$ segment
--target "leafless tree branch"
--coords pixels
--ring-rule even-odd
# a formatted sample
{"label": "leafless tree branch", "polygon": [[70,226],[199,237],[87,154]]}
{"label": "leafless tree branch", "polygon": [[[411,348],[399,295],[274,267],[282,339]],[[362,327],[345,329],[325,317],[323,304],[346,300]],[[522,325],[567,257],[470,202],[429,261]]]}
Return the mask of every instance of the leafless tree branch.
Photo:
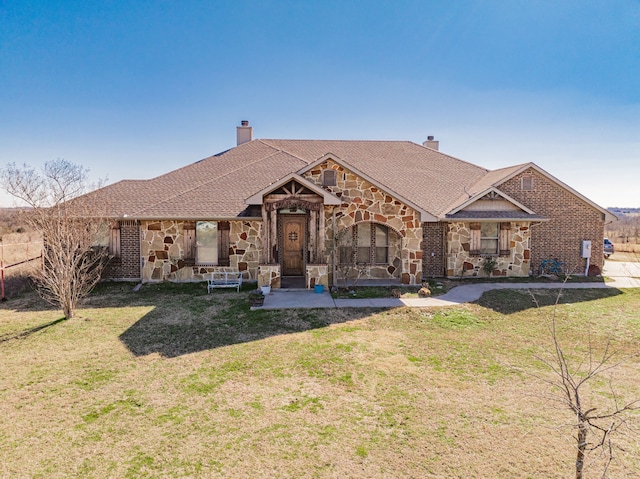
{"label": "leafless tree branch", "polygon": [[62,159],[46,163],[41,173],[27,165],[19,167],[12,163],[0,171],[0,184],[8,193],[30,206],[23,211],[25,223],[41,233],[43,238],[43,268],[35,273],[34,280],[43,299],[61,308],[66,318],[72,318],[79,302],[87,296],[100,279],[103,268],[108,258],[107,248],[98,246],[107,233],[108,223],[103,206],[91,195],[81,196],[89,190],[88,170]]}

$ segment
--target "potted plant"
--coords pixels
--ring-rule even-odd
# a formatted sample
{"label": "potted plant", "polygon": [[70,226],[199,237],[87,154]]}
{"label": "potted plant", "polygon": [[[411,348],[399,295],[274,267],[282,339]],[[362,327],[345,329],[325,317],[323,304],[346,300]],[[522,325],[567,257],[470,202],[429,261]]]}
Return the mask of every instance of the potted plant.
{"label": "potted plant", "polygon": [[264,296],[260,290],[254,290],[256,291],[251,291],[249,294],[249,298],[250,306],[254,307],[258,307],[263,306],[264,302]]}
{"label": "potted plant", "polygon": [[482,265],[482,269],[489,277],[492,276],[493,272],[496,268],[497,264],[497,259],[491,256],[486,256],[488,257],[484,257],[484,260]]}

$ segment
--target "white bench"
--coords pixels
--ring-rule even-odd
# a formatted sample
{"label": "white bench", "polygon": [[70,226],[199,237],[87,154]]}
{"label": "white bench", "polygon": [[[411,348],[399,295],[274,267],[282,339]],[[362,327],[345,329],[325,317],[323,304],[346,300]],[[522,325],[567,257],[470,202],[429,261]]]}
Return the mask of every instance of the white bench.
{"label": "white bench", "polygon": [[206,281],[208,282],[207,289],[209,294],[213,288],[221,288],[234,287],[237,289],[238,293],[242,283],[242,272],[211,272],[211,278]]}

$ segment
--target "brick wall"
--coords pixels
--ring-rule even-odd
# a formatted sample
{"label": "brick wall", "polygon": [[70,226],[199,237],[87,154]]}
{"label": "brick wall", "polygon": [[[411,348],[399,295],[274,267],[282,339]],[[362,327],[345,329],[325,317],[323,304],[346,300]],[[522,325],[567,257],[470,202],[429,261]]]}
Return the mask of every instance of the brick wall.
{"label": "brick wall", "polygon": [[441,277],[445,275],[444,239],[446,224],[441,222],[433,223],[422,223],[423,233],[423,239],[422,246],[423,252],[422,261],[423,277]]}
{"label": "brick wall", "polygon": [[138,280],[141,278],[140,269],[140,224],[136,221],[120,221],[120,258],[113,258],[107,266],[103,274],[103,278],[113,279]]}
{"label": "brick wall", "polygon": [[[531,239],[531,260],[534,273],[538,273],[541,259],[558,259],[566,263],[569,272],[576,274],[584,273],[586,262],[581,256],[581,240],[592,240],[592,255],[590,263],[601,269],[603,265],[604,214],[555,182],[533,169],[530,169],[500,185],[499,189],[540,215],[551,219],[533,227]],[[533,177],[533,187],[531,191],[524,191],[521,185],[523,176]]]}

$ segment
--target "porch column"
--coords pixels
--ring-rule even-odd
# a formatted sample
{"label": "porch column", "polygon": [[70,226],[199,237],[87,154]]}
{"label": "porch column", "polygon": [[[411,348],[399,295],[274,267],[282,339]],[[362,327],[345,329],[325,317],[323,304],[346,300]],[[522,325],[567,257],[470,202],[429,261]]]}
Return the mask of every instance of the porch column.
{"label": "porch column", "polygon": [[268,213],[263,203],[262,210],[262,222],[263,220],[262,235],[263,239],[262,244],[262,254],[261,263],[270,263],[270,258],[271,244],[269,231]]}
{"label": "porch column", "polygon": [[270,213],[270,238],[269,263],[275,263],[275,259],[273,255],[273,245],[277,245],[277,210],[273,209]]}
{"label": "porch column", "polygon": [[326,237],[325,224],[325,218],[324,203],[319,210],[319,229],[318,227],[319,234],[318,253],[318,257],[317,261],[320,263],[326,263],[325,252],[325,241]]}
{"label": "porch column", "polygon": [[312,246],[311,250],[312,254],[310,261],[313,264],[318,262],[317,257],[317,213],[315,210],[311,210],[310,213],[309,222],[310,242]]}

